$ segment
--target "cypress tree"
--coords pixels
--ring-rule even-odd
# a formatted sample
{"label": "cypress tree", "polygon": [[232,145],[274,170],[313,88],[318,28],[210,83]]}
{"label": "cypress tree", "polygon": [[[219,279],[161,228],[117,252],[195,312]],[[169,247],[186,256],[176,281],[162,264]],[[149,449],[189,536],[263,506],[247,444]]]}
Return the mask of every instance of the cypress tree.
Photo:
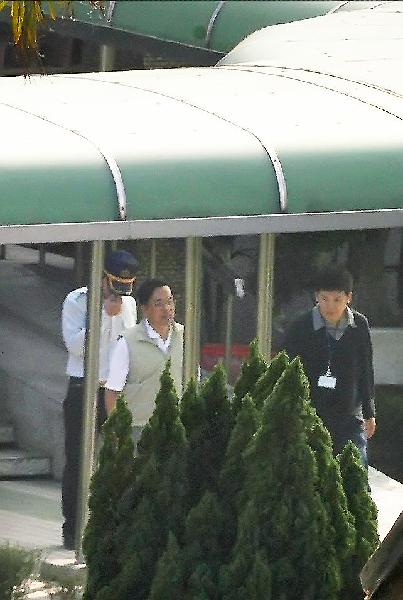
{"label": "cypress tree", "polygon": [[229,554],[236,538],[236,533],[237,517],[242,500],[241,495],[245,479],[246,471],[244,452],[258,428],[260,421],[260,414],[255,407],[254,403],[249,394],[247,394],[241,401],[241,407],[238,413],[234,427],[231,433],[226,452],[225,459],[220,475],[220,497],[222,504],[226,507],[225,514],[225,535],[223,540],[225,561],[228,562]]}
{"label": "cypress tree", "polygon": [[232,430],[226,451],[224,463],[220,475],[220,485],[221,495],[227,507],[229,502],[234,508],[237,506],[239,494],[243,486],[246,470],[244,455],[244,451],[256,432],[261,421],[259,412],[258,412],[250,395],[247,393],[241,401],[241,407],[238,413],[234,427]]}
{"label": "cypress tree", "polygon": [[184,597],[184,586],[185,576],[182,552],[174,535],[170,532],[168,538],[167,546],[165,551],[159,559],[152,585],[150,593],[149,600],[178,600]]}
{"label": "cypress tree", "polygon": [[[223,565],[220,570],[219,585],[223,600],[242,600],[249,598],[247,590],[247,583],[253,568],[258,554],[263,561],[265,557],[261,544],[260,535],[260,524],[256,506],[252,498],[243,509],[239,516],[237,540],[232,555],[232,560],[227,565]],[[267,587],[266,594],[260,597],[256,595],[256,600],[272,600],[271,591],[271,587]],[[270,573],[268,562],[266,559],[265,569],[266,573]],[[267,578],[271,584],[271,575]]]}
{"label": "cypress tree", "polygon": [[222,539],[224,532],[224,523],[223,512],[215,494],[206,492],[197,505],[190,510],[186,520],[183,549],[180,549],[175,537],[170,533],[166,550],[160,559],[153,583],[149,600],[184,599],[192,600],[205,598],[211,600],[219,598],[218,585],[218,574],[223,558],[223,548]]}
{"label": "cypress tree", "polygon": [[262,410],[264,403],[271,394],[277,382],[288,365],[289,361],[287,354],[284,352],[280,352],[273,358],[265,372],[258,379],[255,386],[252,391],[252,396],[256,406],[260,410]]}
{"label": "cypress tree", "polygon": [[104,595],[96,600],[144,600],[148,597],[158,561],[167,545],[169,531],[179,539],[183,528],[182,520],[187,496],[186,459],[187,446],[184,428],[179,418],[178,400],[173,381],[169,373],[168,363],[161,377],[161,386],[156,398],[156,408],[144,430],[138,446],[135,477],[130,504],[132,508],[131,521],[122,527],[120,537],[123,548],[119,558],[121,570],[115,579],[109,582],[108,589],[102,591]]}
{"label": "cypress tree", "polygon": [[241,369],[240,375],[234,387],[234,395],[232,401],[232,407],[234,418],[235,418],[241,406],[241,400],[248,392],[253,396],[255,386],[259,378],[267,369],[267,363],[260,351],[258,347],[258,342],[256,338],[250,345],[250,354],[247,360],[243,362]]}
{"label": "cypress tree", "polygon": [[180,401],[180,418],[185,428],[186,434],[188,439],[201,436],[199,432],[204,418],[204,405],[199,399],[197,385],[193,377],[189,382]]}
{"label": "cypress tree", "polygon": [[204,598],[211,600],[218,600],[218,574],[223,558],[224,515],[216,495],[206,491],[196,506],[191,509],[186,519],[185,540],[183,555],[186,566],[187,582],[186,589],[186,595],[189,599]]}
{"label": "cypress tree", "polygon": [[308,407],[310,423],[307,429],[308,442],[315,454],[318,467],[318,490],[330,522],[329,541],[334,548],[338,566],[340,585],[345,566],[350,559],[353,551],[355,535],[354,518],[348,508],[338,461],[333,456],[331,436],[325,426],[312,407]]}
{"label": "cypress tree", "polygon": [[222,365],[217,365],[211,376],[201,385],[199,393],[195,395],[188,387],[189,396],[182,401],[182,418],[184,418],[189,447],[188,464],[188,475],[190,490],[189,506],[196,505],[206,490],[217,493],[219,476],[232,426],[232,416],[230,403],[228,397],[226,375]]}
{"label": "cypress tree", "polygon": [[272,600],[271,589],[271,573],[265,552],[262,550],[255,553],[251,571],[246,581],[246,598],[252,598],[255,600]]}
{"label": "cypress tree", "polygon": [[[247,529],[257,525],[256,535],[258,542],[252,557],[254,559],[256,551],[265,551],[270,569],[272,585],[271,594],[274,599],[300,600],[302,593],[305,600],[316,600],[320,598],[336,600],[339,584],[333,549],[329,545],[329,520],[317,490],[317,467],[315,455],[308,443],[306,431],[308,385],[299,360],[295,358],[285,370],[263,410],[262,424],[246,452],[247,463],[246,492],[250,499],[242,519],[230,569],[236,567],[238,549],[248,546],[241,537],[253,538]],[[243,560],[243,566],[250,569],[250,562]],[[244,573],[245,580],[250,571]]]}
{"label": "cypress tree", "polygon": [[348,507],[355,520],[355,542],[352,559],[346,562],[344,576],[343,598],[359,599],[363,597],[362,589],[359,578],[359,574],[362,568],[379,544],[379,540],[377,520],[377,508],[369,493],[367,471],[363,466],[359,450],[350,440],[338,457],[344,488],[346,494]]}
{"label": "cypress tree", "polygon": [[119,516],[117,510],[118,503],[125,490],[132,482],[134,474],[134,450],[132,438],[132,418],[122,394],[117,399],[116,407],[103,427],[104,439],[100,453],[98,467],[93,476],[90,488],[89,508],[90,514],[83,540],[83,549],[88,571],[87,585],[84,595],[84,600],[91,600],[95,598],[97,593],[108,581],[116,576],[120,568],[117,560],[118,548],[116,535],[119,524]]}

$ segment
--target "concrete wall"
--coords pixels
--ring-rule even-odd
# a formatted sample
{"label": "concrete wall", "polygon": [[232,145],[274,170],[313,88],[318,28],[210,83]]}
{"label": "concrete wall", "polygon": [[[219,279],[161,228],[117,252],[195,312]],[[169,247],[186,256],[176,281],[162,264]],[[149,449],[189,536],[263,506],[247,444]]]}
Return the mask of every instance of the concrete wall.
{"label": "concrete wall", "polygon": [[373,344],[374,354],[375,384],[403,384],[403,328],[371,328],[371,336]]}
{"label": "concrete wall", "polygon": [[59,479],[62,473],[64,458],[64,441],[62,405],[67,383],[65,372],[66,354],[61,337],[60,326],[61,305],[66,292],[71,288],[72,260],[50,255],[46,269],[38,269],[38,252],[28,248],[8,247],[6,260],[0,262],[0,325],[2,342],[0,356],[0,422],[8,422],[14,426],[16,442],[22,449],[50,458],[53,476]]}
{"label": "concrete wall", "polygon": [[15,438],[19,447],[32,453],[49,458],[51,463],[51,475],[56,479],[60,480],[62,475],[64,463],[64,439],[63,416],[63,395],[56,399],[49,397],[39,388],[35,386],[35,382],[31,385],[25,381],[14,377],[2,369],[0,373],[1,386],[7,400],[7,414],[14,427]]}

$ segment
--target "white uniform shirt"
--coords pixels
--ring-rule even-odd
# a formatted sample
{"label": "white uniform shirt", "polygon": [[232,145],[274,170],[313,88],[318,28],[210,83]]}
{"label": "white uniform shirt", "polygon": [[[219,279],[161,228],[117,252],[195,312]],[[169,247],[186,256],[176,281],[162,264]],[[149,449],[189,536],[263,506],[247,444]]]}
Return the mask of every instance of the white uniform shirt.
{"label": "white uniform shirt", "polygon": [[[88,291],[87,286],[72,291],[67,296],[63,304],[62,317],[62,330],[64,342],[68,352],[68,358],[66,371],[69,376],[84,377],[84,358],[86,327],[87,299]],[[99,373],[99,380],[104,381],[108,380],[110,356],[119,338],[125,330],[135,326],[137,319],[136,301],[130,296],[122,296],[122,308],[120,314],[112,317],[107,314],[102,307],[100,340]]]}
{"label": "white uniform shirt", "polygon": [[[125,338],[121,337],[116,343],[111,356],[109,375],[108,379],[105,385],[106,388],[113,391],[122,391],[126,382],[129,370],[129,350],[127,342]],[[145,324],[146,332],[149,338],[155,340],[157,346],[162,352],[167,353],[170,346],[172,330],[170,330],[169,335],[165,341],[151,326],[147,320],[145,320]]]}

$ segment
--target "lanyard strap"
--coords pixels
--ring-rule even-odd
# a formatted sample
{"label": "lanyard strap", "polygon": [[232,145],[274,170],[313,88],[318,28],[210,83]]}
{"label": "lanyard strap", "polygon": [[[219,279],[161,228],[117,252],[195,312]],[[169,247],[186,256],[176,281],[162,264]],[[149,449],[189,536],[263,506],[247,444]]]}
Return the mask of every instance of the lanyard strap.
{"label": "lanyard strap", "polygon": [[[327,345],[328,355],[327,366],[327,370],[326,375],[331,375],[331,367],[332,359],[334,351],[334,343],[338,342],[337,338],[333,338],[334,342],[332,343],[331,337],[333,337],[330,333],[326,324],[326,322],[321,313],[320,315],[325,328],[325,332]],[[339,329],[339,324],[337,324],[335,328],[336,336]]]}

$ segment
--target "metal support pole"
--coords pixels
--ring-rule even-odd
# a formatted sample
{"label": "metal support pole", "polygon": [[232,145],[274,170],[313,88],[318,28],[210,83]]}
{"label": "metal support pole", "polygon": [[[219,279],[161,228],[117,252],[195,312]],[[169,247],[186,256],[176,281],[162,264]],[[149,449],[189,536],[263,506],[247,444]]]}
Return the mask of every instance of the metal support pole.
{"label": "metal support pole", "polygon": [[99,70],[104,72],[113,70],[115,62],[115,54],[116,54],[114,46],[104,44],[100,46],[100,59]]}
{"label": "metal support pole", "polygon": [[41,244],[40,243],[38,252],[39,258],[39,265],[40,269],[44,269],[46,265],[46,249],[45,244]]}
{"label": "metal support pole", "polygon": [[196,377],[199,362],[200,350],[200,322],[201,300],[202,257],[202,240],[199,238],[186,238],[186,292],[185,296],[186,300],[185,325],[184,364],[184,383],[186,384],[192,377]]}
{"label": "metal support pole", "polygon": [[226,316],[226,321],[225,344],[224,364],[227,374],[227,376],[230,380],[231,372],[232,350],[232,332],[233,310],[233,305],[234,297],[231,293],[227,295]]}
{"label": "metal support pole", "polygon": [[84,242],[76,242],[75,245],[75,261],[74,265],[75,273],[75,279],[77,287],[80,287],[84,285],[84,246]]}
{"label": "metal support pole", "polygon": [[202,260],[203,252],[203,242],[202,238],[196,238],[196,254],[195,258],[196,266],[195,295],[196,312],[195,317],[195,326],[194,349],[194,366],[196,377],[199,373],[200,359],[201,346],[200,348],[201,340],[201,316],[202,290],[203,268]]}
{"label": "metal support pole", "polygon": [[260,240],[258,278],[258,300],[257,323],[257,335],[259,343],[259,347],[263,355],[270,359],[272,342],[272,321],[273,299],[273,282],[274,264],[275,242],[275,234],[260,234]]}
{"label": "metal support pole", "polygon": [[104,241],[92,241],[90,273],[90,282],[87,311],[87,331],[85,349],[85,377],[83,415],[83,421],[81,449],[80,480],[77,519],[76,556],[77,562],[83,562],[82,545],[82,537],[88,518],[88,501],[90,482],[94,467],[96,410],[99,381],[99,350],[101,307],[101,284],[103,269]]}
{"label": "metal support pole", "polygon": [[151,278],[155,278],[157,273],[157,242],[156,238],[151,240],[150,262],[150,276]]}

